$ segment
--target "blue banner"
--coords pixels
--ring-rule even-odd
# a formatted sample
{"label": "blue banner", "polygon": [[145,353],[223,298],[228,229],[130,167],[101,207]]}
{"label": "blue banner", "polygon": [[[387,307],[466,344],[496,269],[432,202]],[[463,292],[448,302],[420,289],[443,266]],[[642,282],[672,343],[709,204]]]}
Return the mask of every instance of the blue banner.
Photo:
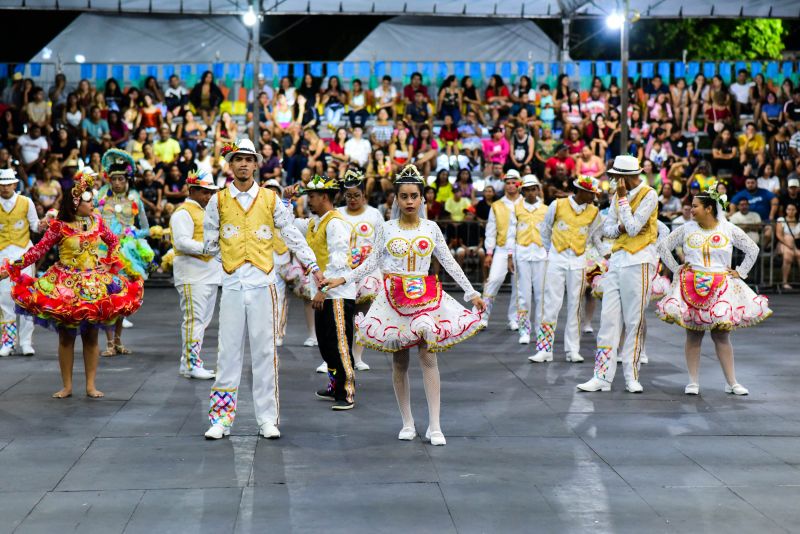
{"label": "blue banner", "polygon": [[[501,65],[500,72],[501,76],[505,79],[510,79],[512,76],[512,66],[510,62],[502,62]],[[527,71],[520,74],[527,75]]]}
{"label": "blue banner", "polygon": [[168,79],[175,74],[175,66],[171,64],[165,64],[167,65],[163,65],[162,70],[164,79]]}
{"label": "blue banner", "polygon": [[428,80],[429,80],[434,77],[435,67],[433,62],[425,62],[422,67],[423,76],[428,78]]}
{"label": "blue banner", "polygon": [[557,63],[551,63],[550,66],[550,75],[555,76],[559,75],[559,64]]}
{"label": "blue banner", "polygon": [[437,77],[441,78],[442,79],[446,78],[448,74],[448,67],[446,62],[438,62],[437,71]]}
{"label": "blue banner", "polygon": [[327,76],[338,75],[339,75],[339,63],[337,62],[327,62],[326,65],[327,72]]}
{"label": "blue banner", "polygon": [[[497,72],[496,69],[496,63],[494,62],[488,62],[484,64],[484,75],[487,80]],[[508,82],[508,79],[503,81]]]}
{"label": "blue banner", "polygon": [[654,77],[654,62],[642,62],[641,67],[641,76],[645,78],[649,79]]}
{"label": "blue banner", "polygon": [[545,76],[545,64],[540,62],[538,62],[534,64],[534,74],[536,78],[540,78]]}
{"label": "blue banner", "polygon": [[199,77],[205,72],[210,70],[209,66],[208,64],[200,63],[202,64],[197,64],[195,67],[195,72],[198,76]]}
{"label": "blue banner", "polygon": [[244,78],[247,79],[252,79],[253,75],[253,64],[251,63],[246,63],[245,65],[244,74]]}
{"label": "blue banner", "polygon": [[323,66],[322,62],[311,62],[309,66],[309,71],[312,76],[316,78],[322,77],[323,70]]}
{"label": "blue banner", "polygon": [[375,73],[376,78],[381,79],[386,73],[386,63],[383,61],[379,61],[375,62],[375,70],[374,75]]}
{"label": "blue banner", "polygon": [[401,62],[394,61],[390,63],[390,74],[394,81],[402,80],[403,75],[402,66]]}
{"label": "blue banner", "polygon": [[212,71],[215,78],[220,79],[218,78],[223,78],[224,74],[224,64],[222,63],[214,63],[212,67]]}
{"label": "blue banner", "polygon": [[[30,72],[32,77],[38,77],[41,75],[41,71],[42,67],[41,63],[30,63]],[[99,70],[99,65],[98,68]]]}
{"label": "blue banner", "polygon": [[261,72],[267,80],[268,80],[274,77],[274,63],[262,63],[261,66]]}
{"label": "blue banner", "polygon": [[405,69],[406,75],[410,77],[413,73],[418,72],[419,72],[418,64],[415,62],[406,62],[405,67]]}
{"label": "blue banner", "polygon": [[595,76],[602,77],[607,76],[608,74],[607,62],[603,61],[595,62]]}
{"label": "blue banner", "polygon": [[228,66],[228,75],[233,79],[237,80],[241,78],[241,63],[230,63]]}
{"label": "blue banner", "polygon": [[782,73],[785,78],[790,78],[793,73],[793,66],[794,68],[793,62],[788,61],[783,63],[782,68]]}
{"label": "blue banner", "polygon": [[288,76],[289,72],[289,65],[286,63],[278,63],[278,76],[281,78]]}
{"label": "blue banner", "polygon": [[689,82],[691,83],[700,71],[700,66],[699,62],[693,62],[695,61],[687,63],[687,77]]}
{"label": "blue banner", "polygon": [[295,62],[293,65],[293,75],[296,80],[302,80],[305,74],[305,64],[301,62]]}
{"label": "blue banner", "polygon": [[185,81],[185,80],[189,78],[191,74],[191,66],[186,64],[184,64],[180,66],[180,78]]}
{"label": "blue banner", "polygon": [[592,63],[589,61],[578,61],[579,69],[579,75],[583,78],[587,78],[592,76]]}
{"label": "blue banner", "polygon": [[762,63],[758,62],[752,62],[751,65],[751,74],[753,77],[762,72],[763,67]]}
{"label": "blue banner", "polygon": [[669,83],[671,80],[671,66],[669,62],[660,62],[658,68],[658,72],[661,77],[665,82]]}
{"label": "blue banner", "polygon": [[351,80],[355,77],[355,64],[352,62],[342,62],[342,76],[344,79]]}
{"label": "blue banner", "polygon": [[674,74],[675,78],[678,78],[685,77],[686,73],[686,65],[683,63],[679,62],[674,64]]}
{"label": "blue banner", "polygon": [[4,63],[0,63],[0,78],[3,78],[8,76],[8,65]]}
{"label": "blue banner", "polygon": [[93,71],[93,64],[88,63],[84,63],[80,65],[80,77],[83,79],[91,79]]}
{"label": "blue banner", "polygon": [[621,62],[619,61],[612,61],[611,64],[611,75],[619,80],[620,79],[622,70],[621,69]]}
{"label": "blue banner", "polygon": [[158,67],[155,65],[148,65],[147,68],[147,75],[150,76],[157,78],[158,76]]}
{"label": "blue banner", "polygon": [[712,62],[705,62],[703,65],[703,74],[707,80],[713,77],[716,73],[716,64]]}
{"label": "blue banner", "polygon": [[629,61],[628,70],[628,76],[631,77],[636,78],[639,74],[639,62],[633,61]]}
{"label": "blue banner", "polygon": [[371,69],[371,64],[367,61],[362,61],[358,63],[358,72],[363,84],[367,84],[372,74]]}

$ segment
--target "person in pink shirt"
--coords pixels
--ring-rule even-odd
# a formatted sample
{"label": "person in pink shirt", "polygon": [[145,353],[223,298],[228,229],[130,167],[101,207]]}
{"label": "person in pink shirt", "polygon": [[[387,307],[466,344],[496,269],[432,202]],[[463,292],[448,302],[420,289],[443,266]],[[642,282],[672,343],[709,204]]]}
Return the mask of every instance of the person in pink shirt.
{"label": "person in pink shirt", "polygon": [[[501,129],[495,126],[491,131],[491,137],[488,139],[482,139],[482,145],[484,160],[487,162],[504,164],[510,151],[509,144],[505,138]],[[485,166],[490,169],[491,165]]]}

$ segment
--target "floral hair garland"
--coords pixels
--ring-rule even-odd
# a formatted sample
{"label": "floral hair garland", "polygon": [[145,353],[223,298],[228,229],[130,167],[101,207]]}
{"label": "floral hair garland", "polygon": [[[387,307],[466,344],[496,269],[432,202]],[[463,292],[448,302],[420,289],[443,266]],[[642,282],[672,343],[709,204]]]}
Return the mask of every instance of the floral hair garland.
{"label": "floral hair garland", "polygon": [[[73,202],[76,207],[79,205],[84,194],[88,192],[91,195],[91,190],[94,184],[94,181],[96,174],[91,168],[87,167],[77,173],[74,177],[74,185],[72,189]],[[91,200],[91,196],[86,200]]]}
{"label": "floral hair garland", "polygon": [[723,209],[723,210],[727,210],[729,204],[727,194],[720,194],[717,189],[719,182],[715,179],[704,192],[697,196],[706,196],[710,198],[719,204]]}

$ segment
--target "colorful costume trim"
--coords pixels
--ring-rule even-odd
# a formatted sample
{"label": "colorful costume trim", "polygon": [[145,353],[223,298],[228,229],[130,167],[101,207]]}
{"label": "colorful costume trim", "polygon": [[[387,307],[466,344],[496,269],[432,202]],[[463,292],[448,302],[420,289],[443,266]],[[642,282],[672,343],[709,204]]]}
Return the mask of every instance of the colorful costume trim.
{"label": "colorful costume trim", "polygon": [[555,323],[542,323],[537,333],[536,350],[550,353],[553,352],[553,347],[556,325]]}
{"label": "colorful costume trim", "polygon": [[222,389],[212,388],[210,395],[209,419],[211,424],[220,424],[226,427],[231,427],[235,417],[237,401],[237,388],[227,389]]}

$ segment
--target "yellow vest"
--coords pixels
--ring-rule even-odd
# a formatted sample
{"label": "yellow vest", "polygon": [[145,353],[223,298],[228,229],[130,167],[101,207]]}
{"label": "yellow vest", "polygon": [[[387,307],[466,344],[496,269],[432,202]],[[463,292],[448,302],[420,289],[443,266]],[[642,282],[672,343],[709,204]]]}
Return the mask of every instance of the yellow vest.
{"label": "yellow vest", "polygon": [[[201,243],[204,241],[203,227],[204,215],[204,209],[198,205],[192,202],[185,202],[176,209],[173,216],[180,211],[187,211],[191,217],[194,227],[192,239]],[[189,256],[200,259],[206,262],[211,260],[213,256],[200,254],[186,254],[175,248],[174,235],[171,234],[171,240],[176,256]]]}
{"label": "yellow vest", "polygon": [[[658,210],[654,208],[647,222],[637,236],[631,236],[626,233],[621,234],[615,241],[612,247],[612,253],[622,249],[632,254],[639,252],[647,246],[656,242],[658,235],[657,218],[658,214]],[[646,185],[643,185],[635,198],[629,201],[630,208],[634,213],[644,198],[652,188]]]}
{"label": "yellow vest", "polygon": [[270,273],[273,268],[273,238],[275,231],[273,214],[276,200],[275,192],[259,187],[257,196],[246,213],[227,187],[218,193],[220,232],[220,248],[223,266],[226,273],[230,274],[246,262],[251,264],[266,273]]}
{"label": "yellow vest", "polygon": [[590,204],[579,214],[574,211],[568,197],[556,200],[556,211],[551,240],[557,251],[562,252],[568,248],[572,249],[576,255],[582,255],[585,251],[589,233],[589,228],[599,211],[597,207]]}
{"label": "yellow vest", "polygon": [[503,200],[498,200],[493,202],[491,208],[495,216],[496,232],[496,246],[501,247],[505,246],[507,238],[507,233],[509,228],[511,211]]}
{"label": "yellow vest", "polygon": [[329,256],[326,228],[329,222],[333,219],[345,220],[337,210],[332,210],[320,221],[318,227],[315,220],[310,221],[306,233],[306,239],[316,258],[317,265],[324,274],[327,267]]}
{"label": "yellow vest", "polygon": [[[542,243],[539,226],[546,216],[547,208],[540,205],[538,208],[531,212],[526,209],[523,202],[519,202],[515,208],[515,213],[517,220],[517,226],[516,241],[519,246],[528,247],[532,242],[542,247]],[[525,227],[521,228],[524,223]]]}
{"label": "yellow vest", "polygon": [[28,204],[28,200],[20,195],[18,195],[14,206],[10,212],[6,212],[4,209],[0,208],[0,250],[12,245],[22,248],[26,247],[30,241],[30,228],[27,218]]}
{"label": "yellow vest", "polygon": [[280,255],[284,254],[288,251],[288,247],[285,242],[280,235],[279,231],[275,231],[273,238],[273,250],[275,254]]}

